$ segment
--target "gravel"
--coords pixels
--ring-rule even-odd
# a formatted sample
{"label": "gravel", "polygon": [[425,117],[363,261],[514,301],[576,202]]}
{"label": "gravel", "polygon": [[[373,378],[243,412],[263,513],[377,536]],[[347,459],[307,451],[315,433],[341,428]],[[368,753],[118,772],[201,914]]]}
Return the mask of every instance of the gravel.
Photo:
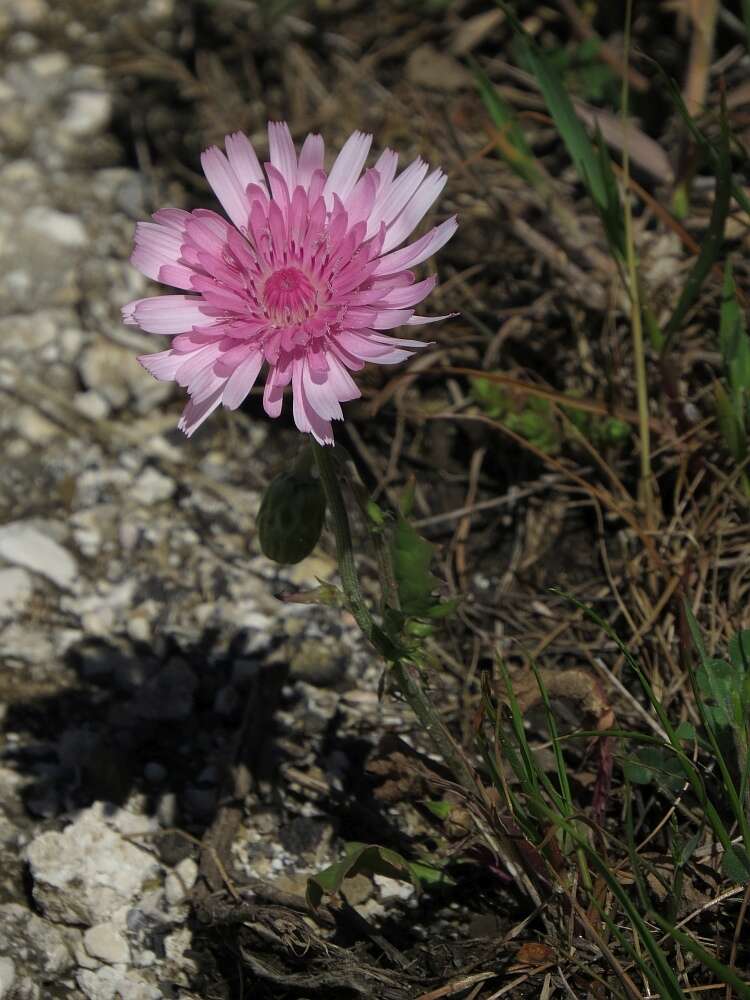
{"label": "gravel", "polygon": [[[216,817],[244,709],[262,678],[278,678],[278,697],[255,718],[264,765],[245,799],[233,854],[237,878],[278,877],[301,887],[310,871],[337,858],[323,790],[314,803],[309,789],[344,781],[347,738],[358,748],[377,737],[379,668],[338,610],[282,603],[275,595],[333,579],[336,565],[323,550],[296,567],[279,568],[261,557],[253,529],[261,488],[299,444],[296,433],[238,413],[217,415],[189,442],[175,430],[182,404],[173,386],[153,381],[134,356],[164,345],[121,324],[120,306],[157,289],[129,265],[134,221],[164,202],[188,203],[179,186],[125,165],[134,155],[121,127],[131,110],[102,67],[102,52],[123,53],[132,29],[168,48],[177,34],[172,0],[107,0],[107,16],[86,18],[90,6],[74,0],[0,0],[0,428],[5,458],[0,493],[0,963],[0,1000],[152,1000],[202,997],[189,902],[199,877],[195,843],[167,832],[178,825],[201,834]],[[281,781],[281,763],[293,765],[294,781]],[[304,801],[296,783],[309,774]]]}

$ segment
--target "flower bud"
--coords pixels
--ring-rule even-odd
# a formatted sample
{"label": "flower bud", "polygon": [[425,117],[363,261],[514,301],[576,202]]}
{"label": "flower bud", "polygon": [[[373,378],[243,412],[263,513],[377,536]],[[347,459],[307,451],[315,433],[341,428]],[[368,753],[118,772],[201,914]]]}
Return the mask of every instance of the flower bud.
{"label": "flower bud", "polygon": [[265,556],[279,563],[290,564],[299,562],[311,553],[319,540],[323,528],[326,506],[325,494],[320,481],[295,469],[290,472],[284,472],[273,479],[264,492],[257,520],[257,528],[261,548]]}

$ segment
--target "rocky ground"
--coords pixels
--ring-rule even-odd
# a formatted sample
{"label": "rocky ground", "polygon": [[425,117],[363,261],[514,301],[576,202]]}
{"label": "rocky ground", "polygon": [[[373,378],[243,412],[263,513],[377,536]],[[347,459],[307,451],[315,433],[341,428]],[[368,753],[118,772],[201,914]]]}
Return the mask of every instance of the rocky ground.
{"label": "rocky ground", "polygon": [[[76,18],[76,3],[49,5],[43,0],[5,0],[0,6],[0,34],[4,55],[0,80],[0,422],[4,455],[0,504],[0,999],[143,1000],[229,995],[195,937],[187,899],[199,876],[199,840],[215,824],[236,764],[237,732],[252,744],[239,812],[231,817],[233,877],[265,880],[287,893],[303,892],[306,874],[334,860],[337,828],[324,803],[357,783],[360,764],[383,724],[399,722],[398,708],[377,703],[378,667],[340,614],[278,601],[277,593],[304,588],[332,574],[333,564],[323,552],[288,572],[260,557],[252,528],[261,488],[296,435],[282,428],[270,442],[266,425],[242,413],[214,420],[190,443],[175,430],[181,403],[171,385],[159,385],[135,362],[135,351],[156,349],[154,340],[121,326],[120,305],[152,289],[127,263],[134,223],[155,207],[143,172],[122,165],[132,156],[112,129],[115,99],[96,32]],[[137,15],[154,38],[169,30],[172,0],[150,0]],[[354,899],[376,914],[394,886],[364,882]],[[107,6],[101,32],[117,30],[117,4]]]}

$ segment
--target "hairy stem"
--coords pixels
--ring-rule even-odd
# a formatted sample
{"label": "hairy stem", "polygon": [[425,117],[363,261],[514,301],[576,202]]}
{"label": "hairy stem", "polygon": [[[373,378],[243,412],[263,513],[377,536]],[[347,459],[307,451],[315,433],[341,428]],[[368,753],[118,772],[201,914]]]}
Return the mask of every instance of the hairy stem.
{"label": "hairy stem", "polygon": [[472,795],[477,793],[477,785],[472,771],[424,689],[416,666],[400,656],[394,644],[374,620],[362,594],[356,570],[349,518],[337,473],[332,450],[315,444],[314,451],[333,524],[341,580],[349,608],[360,628],[367,637],[392,663],[391,674],[403,696],[459,783]]}

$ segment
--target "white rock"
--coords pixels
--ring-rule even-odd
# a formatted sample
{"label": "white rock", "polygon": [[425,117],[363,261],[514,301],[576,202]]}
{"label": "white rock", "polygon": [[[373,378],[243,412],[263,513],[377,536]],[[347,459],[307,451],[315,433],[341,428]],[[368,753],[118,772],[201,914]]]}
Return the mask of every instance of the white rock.
{"label": "white rock", "polygon": [[108,401],[100,394],[94,390],[89,390],[75,394],[73,404],[77,410],[85,416],[95,421],[103,419],[107,417],[110,411],[110,407]]}
{"label": "white rock", "polygon": [[176,905],[183,902],[195,884],[198,874],[198,866],[192,858],[186,857],[167,876],[165,884],[165,892],[167,900],[170,905]]}
{"label": "white rock", "polygon": [[26,228],[38,233],[40,237],[54,242],[69,248],[80,248],[86,246],[89,240],[86,230],[79,218],[71,214],[61,212],[45,206],[33,206],[26,211],[23,220]]}
{"label": "white rock", "polygon": [[59,929],[42,919],[25,907],[15,903],[0,905],[0,941],[6,956],[10,953],[23,960],[25,974],[31,974],[39,984],[58,978],[70,969],[73,963],[73,957]]}
{"label": "white rock", "polygon": [[25,854],[32,875],[34,899],[51,919],[64,923],[94,925],[108,921],[120,908],[129,904],[141,891],[144,882],[156,876],[160,868],[153,856],[123,838],[117,828],[123,832],[143,832],[156,826],[152,821],[98,803],[83,812],[61,833],[49,831],[37,836],[26,849]]}
{"label": "white rock", "polygon": [[38,665],[47,664],[55,658],[56,650],[48,635],[37,627],[26,626],[16,622],[11,622],[0,634],[0,647],[5,661],[9,662],[16,660],[29,664]]}
{"label": "white rock", "polygon": [[49,9],[44,0],[13,0],[11,7],[11,11],[18,23],[26,27],[30,27],[38,24],[49,15]]}
{"label": "white rock", "polygon": [[36,76],[45,78],[47,77],[58,76],[65,72],[70,67],[70,59],[64,52],[46,52],[36,56],[28,61],[28,67]]}
{"label": "white rock", "polygon": [[130,950],[127,941],[116,925],[110,921],[90,927],[84,934],[83,941],[86,952],[93,958],[97,958],[109,964],[123,964],[128,962],[130,957]]}
{"label": "white rock", "polygon": [[26,607],[31,597],[33,590],[32,579],[26,570],[21,568],[9,568],[0,570],[0,621],[11,619]]}
{"label": "white rock", "polygon": [[88,1000],[162,1000],[163,996],[161,991],[150,984],[135,971],[125,971],[105,966],[96,971],[82,970],[76,976],[78,985]]}
{"label": "white rock", "polygon": [[68,109],[62,120],[63,127],[72,134],[82,136],[91,135],[101,131],[108,122],[111,114],[112,101],[108,93],[101,91],[80,91],[71,95]]}
{"label": "white rock", "polygon": [[67,550],[29,523],[23,521],[9,522],[0,528],[0,558],[14,565],[24,567],[45,577],[63,589],[71,589],[78,574],[76,562]]}
{"label": "white rock", "polygon": [[130,494],[140,503],[149,505],[169,499],[174,493],[176,488],[174,481],[161,473],[154,467],[149,466],[139,475]]}
{"label": "white rock", "polygon": [[15,967],[14,963],[10,957],[0,957],[0,1000],[10,997],[16,978]]}

